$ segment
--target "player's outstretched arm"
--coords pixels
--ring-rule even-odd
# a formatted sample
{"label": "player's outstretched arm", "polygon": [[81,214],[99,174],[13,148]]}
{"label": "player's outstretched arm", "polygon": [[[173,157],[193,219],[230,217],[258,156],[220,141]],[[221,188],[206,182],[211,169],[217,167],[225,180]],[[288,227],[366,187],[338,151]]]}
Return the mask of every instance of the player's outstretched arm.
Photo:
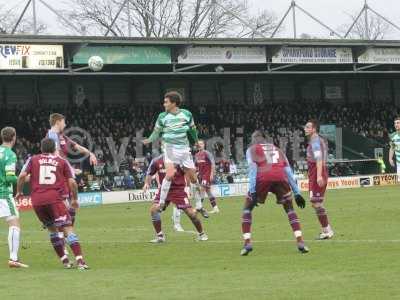
{"label": "player's outstretched arm", "polygon": [[29,157],[22,168],[17,181],[16,192],[16,198],[20,195],[22,195],[23,187],[26,181],[27,182],[28,181],[31,170],[32,162],[32,157]]}
{"label": "player's outstretched arm", "polygon": [[162,119],[164,118],[165,114],[166,113],[160,113],[156,121],[153,131],[150,136],[142,141],[145,145],[149,144],[153,142],[159,138],[162,131],[163,124],[162,123]]}
{"label": "player's outstretched arm", "polygon": [[285,172],[287,176],[289,183],[290,186],[294,194],[296,195],[300,194],[300,190],[298,186],[297,181],[292,170],[290,166],[286,166],[285,168]]}
{"label": "player's outstretched arm", "polygon": [[394,167],[395,166],[393,158],[394,154],[394,148],[392,144],[390,145],[389,156],[389,162],[392,167]]}
{"label": "player's outstretched arm", "polygon": [[257,200],[256,185],[257,173],[258,169],[257,164],[253,161],[250,148],[249,148],[246,153],[246,158],[248,163],[248,167],[249,187],[249,193],[251,197],[252,203],[252,207],[257,206]]}
{"label": "player's outstretched arm", "polygon": [[213,181],[215,177],[215,175],[216,171],[215,173],[216,168],[215,161],[214,157],[212,153],[208,151],[206,151],[208,157],[210,161],[211,167],[211,181]]}
{"label": "player's outstretched arm", "polygon": [[155,141],[160,137],[161,129],[156,126],[153,131],[149,138],[143,140],[143,144],[145,144],[146,145],[151,143]]}
{"label": "player's outstretched arm", "polygon": [[24,171],[22,171],[19,176],[17,180],[16,193],[16,198],[20,195],[22,195],[23,187],[26,181],[27,176],[28,178],[28,173]]}
{"label": "player's outstretched arm", "polygon": [[157,169],[155,160],[157,159],[153,158],[150,163],[146,172],[146,175],[143,188],[144,192],[145,191],[150,187],[152,178],[157,173]]}
{"label": "player's outstretched arm", "polygon": [[71,206],[76,209],[79,208],[78,197],[78,187],[76,182],[73,178],[69,178],[68,181],[68,185],[71,195]]}
{"label": "player's outstretched arm", "polygon": [[193,144],[197,146],[198,144],[199,139],[198,136],[198,132],[196,126],[193,124],[188,131],[188,133],[189,141]]}
{"label": "player's outstretched arm", "polygon": [[85,147],[78,144],[75,144],[75,148],[78,152],[82,154],[87,155],[89,156],[90,164],[93,165],[97,165],[97,159],[94,153],[89,150]]}
{"label": "player's outstretched arm", "polygon": [[151,182],[152,178],[152,176],[150,175],[146,175],[144,182],[143,191],[147,191],[150,187]]}

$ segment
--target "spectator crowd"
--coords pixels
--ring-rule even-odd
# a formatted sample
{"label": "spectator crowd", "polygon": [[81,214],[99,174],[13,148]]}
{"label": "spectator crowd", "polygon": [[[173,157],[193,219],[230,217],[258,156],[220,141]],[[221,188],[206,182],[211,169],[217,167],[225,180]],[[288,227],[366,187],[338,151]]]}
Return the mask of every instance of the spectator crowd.
{"label": "spectator crowd", "polygon": [[[18,165],[22,165],[27,156],[39,152],[40,141],[45,135],[49,127],[48,119],[51,112],[59,112],[66,116],[67,128],[75,128],[69,130],[79,143],[89,148],[95,153],[100,163],[94,168],[88,165],[88,160],[76,158],[72,160],[76,167],[85,170],[84,175],[78,179],[82,190],[87,189],[93,190],[100,189],[107,190],[129,188],[138,188],[142,186],[147,166],[158,150],[143,146],[144,158],[137,157],[135,139],[136,135],[147,137],[151,132],[158,114],[164,108],[160,105],[153,106],[145,105],[106,105],[102,107],[85,105],[78,107],[3,107],[0,111],[0,122],[2,127],[8,125],[17,128],[18,140],[15,148],[19,160]],[[307,120],[315,117],[322,124],[333,124],[351,131],[355,134],[378,141],[383,144],[387,142],[388,132],[392,130],[394,117],[400,112],[399,108],[391,104],[365,103],[339,105],[330,103],[308,103],[304,101],[300,101],[287,104],[268,104],[260,106],[251,106],[240,104],[195,106],[187,108],[193,112],[200,138],[223,137],[223,128],[230,128],[231,140],[235,140],[238,134],[243,135],[245,149],[249,141],[250,134],[256,129],[264,130],[277,146],[283,137],[291,137],[296,134],[302,135],[302,129]],[[222,150],[211,149],[217,157],[217,181],[231,181],[234,176],[242,174],[242,161],[236,161],[235,148]],[[125,141],[126,147],[125,155],[118,155],[121,146]],[[305,145],[301,144],[301,158],[305,156]],[[243,128],[243,133],[238,133],[235,128]]]}

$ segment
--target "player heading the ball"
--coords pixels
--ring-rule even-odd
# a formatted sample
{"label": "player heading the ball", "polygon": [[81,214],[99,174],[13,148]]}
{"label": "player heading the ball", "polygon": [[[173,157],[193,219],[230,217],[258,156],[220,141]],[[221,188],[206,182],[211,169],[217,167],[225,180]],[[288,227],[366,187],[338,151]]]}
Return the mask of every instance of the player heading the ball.
{"label": "player heading the ball", "polygon": [[196,206],[196,210],[201,213],[205,218],[209,216],[203,207],[200,194],[200,188],[196,174],[196,170],[190,150],[190,144],[198,145],[198,133],[191,112],[185,109],[180,108],[183,101],[181,96],[177,91],[172,91],[165,94],[164,99],[164,104],[165,112],[160,113],[157,119],[152,133],[149,138],[143,140],[143,144],[147,145],[161,137],[164,146],[163,153],[164,163],[166,167],[166,175],[161,184],[160,201],[160,205],[164,205],[171,185],[172,180],[176,171],[175,165],[182,166],[185,173],[189,178],[191,185],[191,193],[195,200]]}

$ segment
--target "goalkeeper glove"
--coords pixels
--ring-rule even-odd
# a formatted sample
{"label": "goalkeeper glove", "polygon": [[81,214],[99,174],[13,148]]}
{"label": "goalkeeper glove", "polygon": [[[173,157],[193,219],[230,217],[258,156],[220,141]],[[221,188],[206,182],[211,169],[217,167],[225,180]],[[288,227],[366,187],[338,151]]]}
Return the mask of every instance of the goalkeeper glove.
{"label": "goalkeeper glove", "polygon": [[303,198],[301,194],[297,194],[296,196],[295,194],[295,199],[296,203],[299,208],[304,209],[306,205],[305,199]]}

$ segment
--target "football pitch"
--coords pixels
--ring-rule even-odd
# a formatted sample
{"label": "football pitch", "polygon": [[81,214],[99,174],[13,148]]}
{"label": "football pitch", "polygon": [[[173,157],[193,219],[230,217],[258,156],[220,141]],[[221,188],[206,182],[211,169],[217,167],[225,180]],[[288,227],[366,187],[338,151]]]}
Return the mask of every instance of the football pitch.
{"label": "football pitch", "polygon": [[[256,208],[253,217],[254,251],[247,257],[238,256],[242,246],[241,223],[242,197],[219,199],[220,213],[203,222],[210,241],[197,243],[192,232],[176,233],[172,231],[170,207],[163,215],[163,228],[167,235],[167,243],[156,245],[147,243],[154,235],[148,211],[150,203],[133,203],[80,209],[76,228],[91,271],[63,270],[48,240],[48,235],[41,227],[32,212],[22,213],[23,239],[20,255],[23,261],[31,265],[29,269],[7,269],[7,231],[5,225],[0,230],[0,257],[3,262],[0,266],[0,299],[87,299],[276,299],[400,299],[400,238],[399,233],[400,187],[387,187],[329,191],[326,204],[331,223],[336,234],[332,241],[314,241],[319,231],[318,220],[308,202],[305,210],[296,209],[301,220],[304,234],[311,252],[304,255],[297,252],[292,233],[283,209],[275,203],[275,198],[270,196],[267,204]],[[183,226],[186,230],[194,230],[184,215]]]}

